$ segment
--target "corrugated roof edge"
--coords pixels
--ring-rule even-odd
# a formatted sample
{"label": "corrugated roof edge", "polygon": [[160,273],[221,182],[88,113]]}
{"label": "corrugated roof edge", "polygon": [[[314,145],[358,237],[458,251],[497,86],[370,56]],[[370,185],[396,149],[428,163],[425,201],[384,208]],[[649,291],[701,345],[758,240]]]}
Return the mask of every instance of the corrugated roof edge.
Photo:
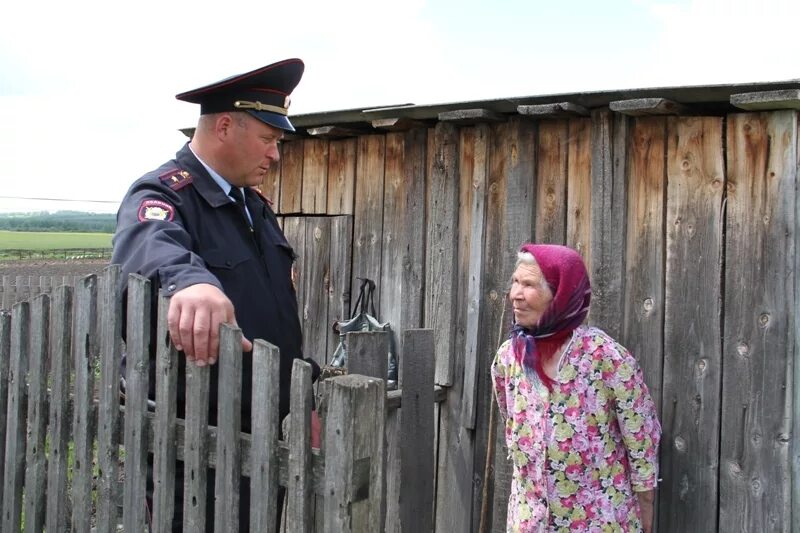
{"label": "corrugated roof edge", "polygon": [[362,108],[334,111],[292,115],[290,119],[295,127],[309,128],[336,125],[369,123],[373,120],[391,118],[401,118],[417,120],[437,120],[440,113],[465,109],[485,109],[499,113],[516,114],[518,105],[529,105],[570,102],[590,109],[607,106],[611,101],[647,98],[665,98],[679,103],[696,105],[707,109],[711,112],[723,112],[736,109],[730,105],[730,96],[734,94],[789,89],[800,89],[800,78],[783,81],[694,86],[645,88],[576,93],[567,93],[513,97],[494,99],[423,105],[403,104],[394,106]]}

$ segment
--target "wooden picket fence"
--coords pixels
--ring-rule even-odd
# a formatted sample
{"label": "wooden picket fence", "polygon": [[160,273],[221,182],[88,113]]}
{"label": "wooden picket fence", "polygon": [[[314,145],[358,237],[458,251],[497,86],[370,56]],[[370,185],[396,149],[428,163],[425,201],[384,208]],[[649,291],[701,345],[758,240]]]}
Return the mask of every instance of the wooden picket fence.
{"label": "wooden picket fence", "polygon": [[219,364],[218,426],[207,426],[210,368],[187,365],[185,419],[176,418],[178,354],[167,338],[165,296],[158,301],[156,394],[155,411],[147,407],[151,288],[147,279],[132,275],[128,283],[125,406],[120,405],[121,310],[118,297],[119,268],[111,265],[100,275],[89,275],[71,286],[61,286],[0,312],[0,487],[1,531],[39,531],[146,531],[148,519],[145,495],[148,453],[153,455],[154,489],[151,522],[153,532],[171,531],[176,460],[184,461],[184,531],[206,531],[206,469],[215,469],[215,531],[237,531],[240,479],[250,480],[250,531],[270,531],[276,522],[278,485],[286,487],[284,531],[313,532],[382,531],[386,515],[387,445],[384,426],[388,412],[401,406],[401,442],[396,443],[397,457],[388,456],[389,468],[400,468],[400,496],[403,530],[431,531],[433,522],[434,404],[444,394],[433,386],[433,330],[410,330],[402,333],[399,390],[387,393],[382,379],[367,376],[385,376],[388,333],[349,333],[349,374],[326,379],[318,389],[323,433],[321,450],[310,446],[312,398],[311,367],[300,359],[293,364],[288,432],[280,439],[278,408],[279,350],[273,345],[256,339],[253,354],[253,410],[250,434],[241,433],[241,330],[222,325]]}
{"label": "wooden picket fence", "polygon": [[13,304],[23,301],[29,300],[42,293],[48,294],[52,294],[53,289],[61,285],[73,285],[84,276],[70,275],[36,276],[25,276],[19,275],[15,276],[7,275],[3,275],[0,287],[0,309],[10,310]]}

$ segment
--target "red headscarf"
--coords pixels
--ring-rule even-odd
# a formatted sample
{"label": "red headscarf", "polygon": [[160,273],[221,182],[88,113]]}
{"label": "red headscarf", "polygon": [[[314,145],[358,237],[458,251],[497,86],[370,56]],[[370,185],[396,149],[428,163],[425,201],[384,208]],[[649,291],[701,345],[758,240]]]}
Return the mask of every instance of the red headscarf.
{"label": "red headscarf", "polygon": [[532,244],[528,243],[521,247],[520,252],[527,252],[533,255],[553,293],[553,299],[536,325],[528,329],[514,323],[511,333],[512,345],[516,359],[525,367],[535,369],[541,380],[550,388],[555,383],[544,371],[543,362],[552,358],[558,348],[584,320],[588,314],[591,294],[591,288],[586,268],[580,255],[574,250],[566,246],[556,245]]}

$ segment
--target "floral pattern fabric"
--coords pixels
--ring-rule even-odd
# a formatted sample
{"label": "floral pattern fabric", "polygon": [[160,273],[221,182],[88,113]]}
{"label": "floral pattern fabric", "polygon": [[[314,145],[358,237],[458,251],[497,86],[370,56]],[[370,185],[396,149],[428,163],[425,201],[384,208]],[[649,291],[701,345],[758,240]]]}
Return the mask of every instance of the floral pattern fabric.
{"label": "floral pattern fabric", "polygon": [[655,488],[658,476],[658,447],[661,431],[655,408],[637,362],[627,350],[598,328],[580,326],[575,331],[562,357],[553,390],[549,391],[533,370],[526,370],[516,360],[508,340],[499,348],[491,368],[499,409],[505,421],[505,438],[513,468],[512,484],[508,506],[507,531],[517,533],[554,532],[632,532],[641,530],[636,492]]}

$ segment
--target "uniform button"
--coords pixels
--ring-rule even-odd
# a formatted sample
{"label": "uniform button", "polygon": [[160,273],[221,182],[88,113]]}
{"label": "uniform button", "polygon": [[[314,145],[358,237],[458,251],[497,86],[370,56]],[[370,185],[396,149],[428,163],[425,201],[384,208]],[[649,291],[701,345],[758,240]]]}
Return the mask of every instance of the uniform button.
{"label": "uniform button", "polygon": [[175,290],[176,289],[176,285],[174,284],[170,284],[167,288],[168,291],[171,292]]}

